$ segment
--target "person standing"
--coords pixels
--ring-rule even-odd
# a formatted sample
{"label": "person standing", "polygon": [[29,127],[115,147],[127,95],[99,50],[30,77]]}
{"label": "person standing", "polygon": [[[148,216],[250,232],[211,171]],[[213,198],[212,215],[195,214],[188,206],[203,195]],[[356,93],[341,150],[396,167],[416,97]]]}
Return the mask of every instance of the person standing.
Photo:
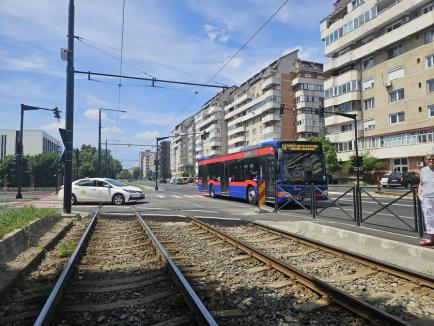
{"label": "person standing", "polygon": [[425,154],[426,167],[425,165],[421,170],[420,177],[420,182],[418,190],[418,196],[421,202],[422,210],[424,216],[426,231],[426,233],[430,235],[430,239],[424,239],[420,241],[420,245],[425,246],[434,246],[434,151]]}

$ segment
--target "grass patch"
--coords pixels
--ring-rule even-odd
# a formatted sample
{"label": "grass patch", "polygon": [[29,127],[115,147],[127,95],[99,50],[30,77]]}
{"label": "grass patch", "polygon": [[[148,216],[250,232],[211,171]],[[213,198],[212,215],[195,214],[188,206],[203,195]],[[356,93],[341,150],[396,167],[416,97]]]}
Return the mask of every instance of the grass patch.
{"label": "grass patch", "polygon": [[60,257],[68,257],[71,255],[75,248],[77,244],[75,241],[71,241],[73,242],[68,242],[62,243],[57,246],[57,251]]}
{"label": "grass patch", "polygon": [[25,207],[8,209],[0,211],[0,237],[16,229],[25,227],[31,222],[39,218],[59,215],[59,210],[52,208],[37,208],[33,206],[23,206]]}

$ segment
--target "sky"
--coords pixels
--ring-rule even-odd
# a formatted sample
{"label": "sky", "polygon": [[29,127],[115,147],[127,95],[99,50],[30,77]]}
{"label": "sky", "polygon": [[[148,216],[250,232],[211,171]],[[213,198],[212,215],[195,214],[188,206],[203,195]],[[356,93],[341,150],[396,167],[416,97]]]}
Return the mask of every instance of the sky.
{"label": "sky", "polygon": [[[323,45],[320,39],[319,22],[333,11],[334,0],[290,0],[279,12],[218,75],[212,78],[232,55],[263,25],[285,0],[125,0],[122,64],[121,57],[123,0],[75,0],[75,33],[80,39],[75,41],[74,66],[75,70],[133,76],[218,85],[239,85],[278,58],[296,48],[303,59],[326,62]],[[20,104],[49,108],[59,107],[63,119],[57,122],[49,111],[26,111],[24,119],[24,129],[42,129],[60,140],[58,128],[64,128],[66,97],[66,62],[60,59],[61,48],[67,48],[68,8],[69,0],[0,0],[0,129],[20,129]],[[156,137],[169,136],[174,127],[186,118],[198,112],[203,104],[218,93],[221,89],[163,83],[156,83],[154,88],[150,82],[115,78],[97,77],[75,74],[74,119],[74,148],[87,144],[98,146],[98,109],[103,108],[128,111],[124,113],[102,111],[102,142],[154,145]],[[148,147],[132,147],[110,145],[109,149],[125,168],[138,165],[138,152]]]}

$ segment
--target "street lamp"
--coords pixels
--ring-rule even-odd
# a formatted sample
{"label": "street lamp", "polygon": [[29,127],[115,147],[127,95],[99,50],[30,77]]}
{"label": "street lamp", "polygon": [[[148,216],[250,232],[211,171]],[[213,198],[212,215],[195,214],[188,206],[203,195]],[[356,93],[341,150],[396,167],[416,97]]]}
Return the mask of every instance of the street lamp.
{"label": "street lamp", "polygon": [[22,166],[23,144],[23,129],[24,111],[29,111],[42,110],[49,111],[53,112],[54,117],[59,121],[60,119],[60,112],[58,108],[50,109],[44,108],[25,105],[21,103],[21,113],[20,130],[19,137],[17,140],[16,149],[17,171],[17,192],[16,199],[22,199],[21,187],[22,181]]}
{"label": "street lamp", "polygon": [[98,138],[98,159],[97,172],[97,176],[100,177],[100,173],[101,157],[101,111],[110,111],[126,113],[128,111],[123,110],[111,109],[104,108],[100,108],[99,111],[99,119]]}

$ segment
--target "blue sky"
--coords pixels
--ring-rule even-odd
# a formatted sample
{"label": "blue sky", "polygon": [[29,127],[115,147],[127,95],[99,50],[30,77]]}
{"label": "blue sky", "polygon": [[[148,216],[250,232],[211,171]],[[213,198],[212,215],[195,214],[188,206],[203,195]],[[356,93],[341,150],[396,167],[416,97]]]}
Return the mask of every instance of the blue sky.
{"label": "blue sky", "polygon": [[[275,11],[284,0],[126,0],[123,63],[122,74],[143,77],[205,83]],[[19,128],[19,108],[21,103],[48,108],[59,107],[65,114],[66,63],[60,60],[60,49],[67,47],[67,20],[68,0],[0,0],[0,128]],[[104,112],[102,140],[118,140],[129,143],[155,144],[155,137],[167,136],[179,122],[197,112],[203,103],[215,95],[218,89],[159,84],[154,88],[147,82],[123,80],[119,99],[118,79],[93,77],[98,81],[88,81],[87,76],[75,75],[74,148],[86,144],[97,145],[98,108],[123,109],[128,113]],[[325,62],[318,23],[331,12],[334,0],[290,0],[287,4],[212,82],[225,85],[238,85],[280,56],[299,47],[302,58]],[[118,74],[120,70],[122,11],[123,0],[75,0],[75,35],[83,38],[83,42],[75,41],[75,69],[80,70]],[[43,129],[59,139],[58,128],[64,126],[64,119],[58,124],[49,111],[26,112],[24,129]],[[116,157],[127,167],[136,166],[139,148],[110,147]]]}

